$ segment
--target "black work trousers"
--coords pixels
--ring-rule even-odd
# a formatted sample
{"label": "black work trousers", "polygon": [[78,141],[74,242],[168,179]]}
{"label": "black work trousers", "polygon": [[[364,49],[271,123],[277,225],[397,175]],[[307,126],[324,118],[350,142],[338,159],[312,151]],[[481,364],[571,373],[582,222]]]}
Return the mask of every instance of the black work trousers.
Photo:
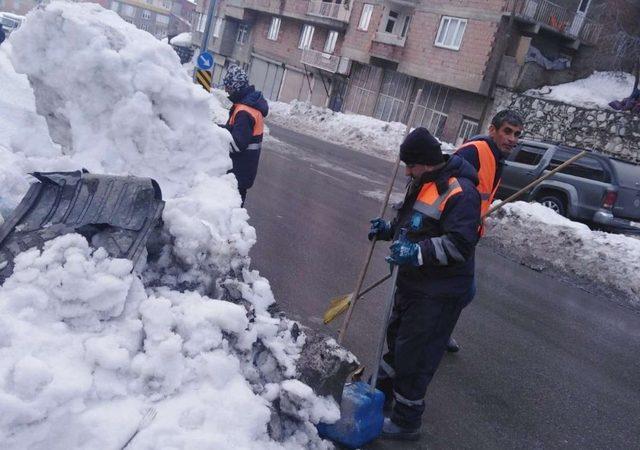
{"label": "black work trousers", "polygon": [[463,307],[474,294],[470,288],[469,293],[460,297],[433,298],[423,294],[396,292],[393,310],[387,329],[387,341],[388,351],[384,356],[379,368],[377,386],[385,395],[387,401],[395,400],[391,420],[399,426],[410,428],[419,428],[425,407],[424,399],[427,388],[435,373],[446,350],[446,345]]}

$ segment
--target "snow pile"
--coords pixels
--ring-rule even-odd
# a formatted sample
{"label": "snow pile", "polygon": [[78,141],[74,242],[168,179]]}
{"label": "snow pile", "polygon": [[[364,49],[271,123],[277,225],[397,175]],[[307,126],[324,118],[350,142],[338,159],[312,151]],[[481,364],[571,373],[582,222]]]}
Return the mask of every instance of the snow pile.
{"label": "snow pile", "polygon": [[[92,250],[80,235],[67,235],[47,243],[43,250],[31,249],[17,257],[15,272],[0,289],[0,438],[3,448],[120,448],[132,434],[145,410],[152,405],[158,412],[157,418],[135,438],[130,448],[247,448],[324,448],[330,445],[318,438],[313,422],[337,420],[338,410],[334,401],[318,397],[296,380],[296,363],[306,338],[293,321],[269,315],[267,309],[274,301],[268,281],[249,269],[248,253],[256,238],[238,194],[234,177],[227,174],[229,133],[212,123],[211,96],[190,81],[172,48],[97,5],[54,2],[32,12],[24,26],[11,36],[11,46],[0,47],[0,81],[5,81],[0,108],[0,129],[10,138],[0,146],[4,206],[13,208],[29,186],[25,170],[75,170],[82,166],[94,172],[151,176],[159,182],[167,202],[164,213],[165,245],[157,261],[151,261],[144,274],[147,287],[132,272],[130,261],[110,259],[103,250]],[[14,68],[28,76],[33,92],[24,77],[16,74]],[[33,108],[46,118],[48,128]]]}
{"label": "snow pile", "polygon": [[191,32],[184,32],[180,34],[179,34],[171,39],[169,42],[172,45],[177,46],[190,47],[192,43],[192,37]]}
{"label": "snow pile", "polygon": [[628,301],[635,307],[640,307],[640,240],[633,237],[590,230],[586,225],[572,221],[537,203],[527,203],[519,201],[505,206],[488,218],[488,238],[495,237],[498,244],[506,250],[511,252],[515,251],[520,259],[553,271],[574,276],[587,281],[591,284],[605,287],[616,293],[622,293],[623,301]]}
{"label": "snow pile", "polygon": [[[195,292],[176,292],[165,288],[146,293],[138,278],[131,274],[131,261],[110,259],[102,249],[92,251],[81,235],[67,235],[46,243],[43,252],[33,249],[18,256],[14,273],[0,289],[0,387],[0,438],[4,448],[120,448],[130,436],[146,408],[152,404],[158,412],[156,420],[136,438],[134,448],[243,448],[250,449],[301,448],[310,443],[304,431],[297,431],[282,444],[273,442],[267,431],[273,401],[281,401],[303,423],[337,419],[338,411],[335,403],[315,397],[309,387],[296,380],[260,380],[261,375],[254,366],[251,350],[259,338],[276,348],[281,344],[276,338],[279,321],[261,316],[251,327],[244,307],[225,301],[206,299]],[[252,383],[262,383],[261,392],[257,394]]]}
{"label": "snow pile", "polygon": [[632,75],[627,73],[607,72],[596,72],[589,77],[571,82],[554,86],[548,86],[538,89],[532,89],[525,92],[526,95],[542,98],[546,100],[554,100],[579,107],[591,109],[601,109],[605,108],[610,109],[608,104],[615,100],[621,100],[631,95],[633,89],[634,79]]}
{"label": "snow pile", "polygon": [[[269,102],[270,110],[269,120],[284,127],[296,130],[304,130],[303,132],[324,140],[391,161],[395,161],[406,129],[406,125],[398,122],[387,122],[367,116],[355,114],[335,112],[327,108],[318,107],[306,102],[294,100],[290,104],[279,102]],[[454,147],[450,144],[443,143],[443,151],[451,151]]]}

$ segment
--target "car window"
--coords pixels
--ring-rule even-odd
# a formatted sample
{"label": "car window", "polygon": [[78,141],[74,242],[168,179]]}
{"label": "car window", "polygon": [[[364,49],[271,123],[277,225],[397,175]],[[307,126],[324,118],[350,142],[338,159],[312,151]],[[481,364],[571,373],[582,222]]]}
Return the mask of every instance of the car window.
{"label": "car window", "polygon": [[[566,174],[596,181],[608,183],[611,182],[611,177],[609,172],[605,169],[600,161],[590,156],[584,156],[584,157],[564,168],[559,172]],[[547,169],[551,171],[578,153],[559,149],[555,152]]]}
{"label": "car window", "polygon": [[513,161],[520,163],[534,166],[538,164],[546,151],[546,148],[537,147],[525,144],[519,145],[514,157]]}

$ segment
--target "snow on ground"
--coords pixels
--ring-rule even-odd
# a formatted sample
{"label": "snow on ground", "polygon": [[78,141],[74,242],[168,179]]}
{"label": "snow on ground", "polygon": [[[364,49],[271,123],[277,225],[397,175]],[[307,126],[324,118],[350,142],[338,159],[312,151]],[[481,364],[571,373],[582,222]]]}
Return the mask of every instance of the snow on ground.
{"label": "snow on ground", "polygon": [[[327,108],[318,107],[306,102],[294,101],[289,104],[281,102],[269,102],[270,112],[268,120],[275,123],[324,140],[391,161],[395,161],[406,129],[406,125],[398,122],[387,122],[367,116],[355,114],[335,112]],[[443,143],[443,151],[450,151],[453,147],[449,144]]]}
{"label": "snow on ground", "polygon": [[634,79],[632,75],[627,73],[605,72],[594,72],[592,75],[586,78],[567,83],[554,86],[548,86],[538,89],[532,89],[525,92],[525,94],[549,100],[553,100],[573,105],[579,107],[594,109],[611,108],[607,105],[614,100],[621,100],[631,95],[633,89]]}
{"label": "snow on ground", "polygon": [[626,298],[620,299],[623,304],[628,302],[635,308],[640,308],[640,239],[623,235],[590,230],[586,225],[572,221],[537,203],[528,203],[519,201],[505,206],[487,219],[487,238],[495,237],[500,246],[512,253],[517,253],[522,260],[534,260],[541,263],[551,271],[570,275],[623,294]]}
{"label": "snow on ground", "polygon": [[330,445],[318,438],[313,423],[337,420],[338,410],[334,401],[317,397],[296,379],[296,361],[306,338],[289,319],[270,316],[266,308],[274,302],[268,281],[249,268],[248,251],[257,239],[238,195],[234,177],[227,174],[229,133],[212,124],[211,97],[190,81],[172,48],[95,4],[54,2],[29,14],[29,20],[0,47],[0,151],[3,213],[15,206],[32,181],[26,171],[75,170],[83,166],[92,172],[149,176],[158,180],[167,201],[163,217],[170,239],[159,262],[147,267],[143,279],[153,281],[153,289],[133,273],[130,261],[110,258],[102,249],[92,250],[82,236],[70,234],[48,242],[42,250],[31,249],[18,256],[14,273],[0,289],[0,443],[7,449],[121,448],[150,406],[159,414],[127,448],[226,449],[324,448]]}

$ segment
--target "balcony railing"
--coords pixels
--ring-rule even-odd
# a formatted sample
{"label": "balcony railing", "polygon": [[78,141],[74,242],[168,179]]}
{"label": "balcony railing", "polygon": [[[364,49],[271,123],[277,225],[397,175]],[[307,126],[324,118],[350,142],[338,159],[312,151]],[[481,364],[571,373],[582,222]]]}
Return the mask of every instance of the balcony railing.
{"label": "balcony railing", "polygon": [[304,64],[327,71],[333,73],[337,73],[340,61],[340,57],[338,56],[310,49],[304,49],[302,53],[301,62]]}
{"label": "balcony railing", "polygon": [[509,0],[505,8],[505,12],[509,13],[514,12],[516,16],[532,22],[542,24],[561,33],[573,38],[578,38],[586,43],[593,44],[597,42],[602,26],[591,20],[587,19],[582,15],[567,9],[548,0]]}
{"label": "balcony railing", "polygon": [[341,4],[315,0],[311,0],[308,7],[307,14],[335,20],[348,23],[349,21],[351,11],[348,7],[349,3],[343,3]]}
{"label": "balcony railing", "polygon": [[406,36],[400,36],[392,33],[380,32],[376,32],[373,41],[381,43],[391,45],[399,47],[404,47],[406,40]]}

